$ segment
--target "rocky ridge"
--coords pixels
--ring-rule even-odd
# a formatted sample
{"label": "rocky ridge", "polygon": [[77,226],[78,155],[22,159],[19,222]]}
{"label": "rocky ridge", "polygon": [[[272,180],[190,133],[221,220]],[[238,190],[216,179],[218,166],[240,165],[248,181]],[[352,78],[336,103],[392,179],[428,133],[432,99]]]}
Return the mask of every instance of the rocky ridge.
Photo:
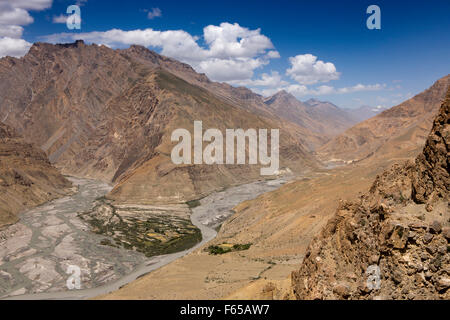
{"label": "rocky ridge", "polygon": [[299,270],[292,273],[292,288],[296,299],[450,299],[450,256],[449,252],[450,226],[449,198],[450,192],[449,156],[450,130],[450,89],[446,97],[434,122],[422,153],[416,158],[415,163],[409,162],[403,165],[396,165],[378,176],[367,194],[362,195],[359,202],[341,202],[334,217],[329,221],[319,236],[314,239],[309,246],[304,260]]}

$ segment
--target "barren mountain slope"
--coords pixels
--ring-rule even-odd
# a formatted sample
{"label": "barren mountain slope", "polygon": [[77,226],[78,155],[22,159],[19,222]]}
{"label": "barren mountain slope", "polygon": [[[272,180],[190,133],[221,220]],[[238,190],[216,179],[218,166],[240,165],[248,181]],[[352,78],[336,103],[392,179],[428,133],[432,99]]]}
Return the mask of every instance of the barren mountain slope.
{"label": "barren mountain slope", "polygon": [[[221,298],[254,299],[278,299],[291,297],[290,275],[303,258],[312,239],[325,225],[328,219],[335,213],[341,199],[356,201],[359,195],[368,190],[376,176],[395,164],[404,163],[396,159],[381,158],[376,163],[354,164],[311,174],[302,179],[287,184],[275,191],[267,193],[253,200],[244,202],[235,208],[236,213],[222,225],[214,244],[229,243],[253,243],[249,250],[212,256],[201,249],[136,281],[122,289],[105,297],[109,299],[139,298],[144,299],[152,298],[205,299]],[[186,270],[190,270],[190,278],[185,278]],[[434,210],[444,209],[440,207]]]}
{"label": "barren mountain slope", "polygon": [[[319,237],[312,241],[299,271],[292,273],[292,284],[296,297],[300,299],[372,299],[376,298],[389,299],[450,299],[450,255],[449,251],[450,229],[450,212],[449,208],[450,192],[449,150],[450,138],[450,89],[433,124],[432,129],[422,153],[417,157],[415,163],[394,166],[377,177],[369,192],[365,194],[356,202],[343,202],[339,207],[334,218],[329,221]],[[380,271],[379,283],[376,277],[377,267]],[[375,274],[371,274],[370,269],[375,270]]]}
{"label": "barren mountain slope", "polygon": [[433,120],[437,113],[450,83],[450,74],[435,82],[432,87],[399,105],[385,111],[376,116],[354,126],[321,147],[316,153],[322,161],[358,161],[368,158],[384,158],[399,158],[415,156],[419,153],[424,144]]}
{"label": "barren mountain slope", "polygon": [[[49,154],[50,160],[68,174],[97,178],[118,183],[111,195],[113,199],[130,202],[181,202],[193,199],[213,190],[259,178],[259,166],[173,166],[170,157],[171,148],[177,144],[169,141],[173,129],[184,128],[192,132],[194,120],[202,120],[204,129],[217,128],[223,130],[227,128],[280,128],[280,164],[300,172],[316,166],[316,162],[306,151],[299,140],[302,131],[294,124],[281,120],[265,110],[259,111],[255,108],[232,104],[230,99],[222,99],[204,88],[191,84],[169,72],[161,62],[157,65],[128,54],[123,50],[113,50],[104,46],[86,45],[80,40],[72,44],[56,45],[40,43],[34,44],[27,55],[21,59],[5,58],[0,60],[0,118],[23,134],[26,139],[39,145]],[[160,61],[169,61],[172,69],[190,67],[145,49],[143,53],[152,55]],[[191,70],[191,75],[200,76]]]}
{"label": "barren mountain slope", "polygon": [[[328,170],[310,172],[298,180],[287,183],[277,190],[266,193],[253,200],[243,202],[234,208],[235,214],[223,223],[216,239],[205,246],[229,243],[236,244],[253,243],[248,250],[227,253],[222,255],[212,255],[204,251],[204,247],[131,283],[120,290],[104,297],[110,299],[217,299],[228,297],[242,299],[268,298],[278,299],[283,298],[290,290],[290,273],[297,268],[303,258],[308,245],[336,210],[339,199],[354,197],[362,190],[368,190],[371,183],[378,173],[389,166],[386,162],[373,167],[349,166]],[[188,269],[189,277],[185,277]]]}
{"label": "barren mountain slope", "polygon": [[[189,83],[206,89],[221,100],[249,111],[255,114],[265,116],[270,118],[274,121],[278,120],[279,126],[285,128],[296,135],[296,139],[304,146],[311,150],[315,149],[319,146],[323,145],[329,138],[322,135],[322,131],[329,127],[333,128],[336,124],[336,119],[315,119],[320,121],[309,120],[310,118],[300,111],[297,117],[290,118],[275,108],[265,103],[266,99],[262,96],[253,92],[247,88],[243,87],[234,87],[226,83],[213,82],[204,74],[199,74],[190,66],[175,60],[158,54],[142,46],[134,45],[129,48],[121,51],[121,53],[138,61],[152,68],[161,68],[183,79]],[[283,110],[290,107],[289,101],[286,106],[279,106]],[[296,121],[305,116],[308,120],[304,121]],[[329,134],[334,135],[338,132],[331,130]],[[299,111],[293,111],[296,116]]]}
{"label": "barren mountain slope", "polygon": [[34,146],[25,142],[14,130],[0,122],[0,228],[5,225],[17,221],[16,214],[20,211],[27,208],[41,204],[49,200],[59,197],[68,193],[71,183],[62,176],[49,162],[44,152],[38,149]]}
{"label": "barren mountain slope", "polygon": [[[145,68],[123,57],[114,51],[104,46],[87,46],[81,40],[73,44],[57,45],[42,43],[35,43],[27,55],[20,59],[8,57],[0,59],[0,119],[17,130],[28,141],[37,144],[48,154],[51,161],[61,168],[64,173],[78,174],[82,168],[74,167],[71,163],[75,158],[89,166],[91,158],[80,158],[80,152],[89,148],[87,141],[104,122],[106,117],[106,103],[132,85],[149,71]],[[88,174],[92,177],[109,179],[116,173],[113,168],[99,168]]]}
{"label": "barren mountain slope", "polygon": [[283,90],[265,100],[265,104],[277,114],[283,118],[293,122],[315,134],[315,140],[310,139],[310,143],[313,148],[320,146],[331,138],[342,132],[357,122],[345,111],[327,102],[323,102],[311,99],[303,104],[292,95]]}
{"label": "barren mountain slope", "polygon": [[[202,120],[203,129],[216,128],[223,132],[228,128],[268,128],[278,128],[271,120],[251,113],[223,102],[205,90],[190,84],[165,71],[160,70],[147,78],[147,82],[132,89],[147,93],[152,92],[158,102],[148,120],[139,127],[139,123],[130,127],[126,121],[121,123],[117,110],[109,113],[116,116],[110,122],[115,127],[109,131],[114,131],[118,138],[114,141],[116,145],[135,139],[133,149],[125,152],[131,159],[125,158],[116,173],[115,179],[118,183],[110,194],[111,198],[125,202],[151,203],[160,202],[182,202],[203,196],[212,191],[248,181],[261,178],[259,165],[244,166],[240,165],[174,165],[170,157],[171,149],[174,144],[170,140],[172,131],[178,128],[185,128],[193,134],[193,120]],[[282,128],[280,132],[280,159],[282,166],[288,167],[297,172],[314,166],[315,162],[289,132]],[[141,145],[137,144],[140,129],[150,133],[142,133],[143,137],[156,137],[154,148],[149,150],[146,156],[140,156],[145,147],[145,138]],[[128,100],[132,95],[127,95],[110,104],[111,108],[124,108],[129,105]],[[134,158],[140,159],[133,163]]]}

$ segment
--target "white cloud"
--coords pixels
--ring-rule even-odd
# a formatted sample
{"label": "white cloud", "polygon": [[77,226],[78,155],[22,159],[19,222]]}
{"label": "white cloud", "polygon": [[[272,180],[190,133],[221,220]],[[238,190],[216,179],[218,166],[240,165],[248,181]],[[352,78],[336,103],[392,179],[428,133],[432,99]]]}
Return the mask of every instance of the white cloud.
{"label": "white cloud", "polygon": [[28,25],[34,21],[27,11],[21,8],[13,7],[11,4],[7,3],[0,2],[0,25]]}
{"label": "white cloud", "polygon": [[22,38],[21,37],[23,33],[23,29],[21,26],[13,25],[0,25],[0,37],[18,38]]}
{"label": "white cloud", "polygon": [[66,24],[68,19],[73,19],[68,21],[73,21],[73,23],[81,23],[81,18],[78,14],[66,15],[62,14],[58,16],[54,16],[52,20],[53,23],[57,23]]}
{"label": "white cloud", "polygon": [[208,25],[203,31],[204,46],[199,45],[199,38],[194,36],[183,30],[177,30],[159,31],[151,29],[125,31],[118,29],[114,29],[102,32],[79,33],[75,34],[68,33],[56,34],[44,37],[45,41],[54,42],[72,41],[79,39],[94,43],[105,44],[111,47],[121,47],[136,44],[154,48],[161,48],[161,54],[174,58],[192,65],[199,72],[205,73],[214,81],[227,81],[250,80],[253,76],[254,70],[268,64],[270,59],[279,57],[270,39],[262,34],[260,29],[253,30],[243,27],[236,23],[221,23],[220,26]]}
{"label": "white cloud", "polygon": [[188,60],[192,61],[195,59],[200,61],[206,58],[206,52],[197,44],[196,39],[186,32],[181,30],[158,31],[150,29],[125,31],[118,29],[112,29],[107,31],[101,32],[96,31],[87,33],[61,33],[43,37],[46,41],[54,43],[61,42],[73,41],[78,39],[82,39],[88,42],[107,45],[113,48],[127,46],[134,44],[150,47],[162,48],[162,54],[184,61]]}
{"label": "white cloud", "polygon": [[241,86],[256,87],[277,88],[281,86],[285,86],[289,84],[289,83],[283,80],[282,79],[280,74],[276,71],[272,71],[271,74],[264,73],[262,74],[260,79],[254,79],[256,80],[248,79],[240,81],[231,81],[230,84],[235,85]]}
{"label": "white cloud", "polygon": [[384,84],[380,84],[368,85],[358,84],[352,87],[341,88],[336,90],[336,93],[350,93],[362,91],[376,91],[384,89],[387,86]]}
{"label": "white cloud", "polygon": [[152,8],[152,9],[148,11],[147,18],[149,19],[153,19],[157,17],[161,17],[162,15],[162,11],[158,8]]}
{"label": "white cloud", "polygon": [[265,62],[259,59],[244,58],[234,59],[225,59],[214,58],[210,59],[207,59],[201,62],[197,65],[197,69],[207,74],[211,78],[215,80],[229,82],[250,80],[253,76],[253,70],[265,64]]}
{"label": "white cloud", "polygon": [[0,0],[0,5],[4,4],[8,4],[15,8],[18,8],[30,10],[42,10],[50,8],[52,4],[53,0]]}
{"label": "white cloud", "polygon": [[8,56],[19,57],[23,56],[27,53],[32,44],[22,39],[15,39],[7,37],[2,37],[4,38],[0,38],[0,57]]}
{"label": "white cloud", "polygon": [[233,57],[238,58],[245,57],[250,58],[260,54],[265,54],[267,49],[272,49],[273,45],[270,39],[260,33],[261,29],[252,30],[242,27],[236,23],[232,24],[228,23],[221,23],[220,26],[215,26],[211,25],[204,28],[204,40],[209,46],[209,55],[218,58],[228,58]]}
{"label": "white cloud", "polygon": [[53,23],[60,23],[65,24],[67,21],[68,16],[67,16],[63,14],[62,14],[58,16],[53,16],[53,20],[52,18]]}
{"label": "white cloud", "polygon": [[28,10],[44,10],[52,6],[52,0],[0,0],[0,57],[7,56],[21,57],[26,54],[31,46],[31,43],[21,39],[23,32],[23,26],[31,24],[34,20],[29,13]]}
{"label": "white cloud", "polygon": [[317,60],[317,57],[311,54],[305,54],[301,55],[298,55],[294,57],[290,57],[289,60],[291,64],[291,68],[286,71],[286,74],[299,83],[304,85],[311,84],[315,84],[319,82],[327,82],[339,79],[340,73],[336,71],[336,68],[333,63],[329,62],[324,62],[320,60]]}
{"label": "white cloud", "polygon": [[320,86],[315,89],[309,90],[311,94],[318,95],[327,95],[331,94],[336,93],[336,89],[332,86],[323,85],[321,86]]}
{"label": "white cloud", "polygon": [[267,57],[272,59],[276,58],[280,58],[281,57],[279,52],[274,50],[270,51],[269,51],[267,55]]}

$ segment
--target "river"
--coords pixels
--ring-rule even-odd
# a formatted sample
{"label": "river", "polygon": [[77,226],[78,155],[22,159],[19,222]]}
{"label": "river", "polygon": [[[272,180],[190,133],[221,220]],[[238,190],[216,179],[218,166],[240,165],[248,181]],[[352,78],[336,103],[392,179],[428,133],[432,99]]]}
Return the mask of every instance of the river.
{"label": "river", "polygon": [[[41,299],[88,299],[114,291],[138,278],[171,262],[191,252],[216,237],[216,227],[233,213],[232,208],[243,201],[252,199],[264,193],[278,188],[286,181],[282,179],[255,182],[229,188],[223,191],[215,192],[200,200],[200,205],[192,209],[191,222],[201,230],[202,241],[190,249],[174,253],[147,258],[142,254],[129,250],[101,245],[100,241],[106,237],[89,232],[89,227],[77,215],[91,209],[95,200],[111,191],[111,186],[102,182],[86,179],[70,178],[74,185],[78,185],[78,193],[56,200],[21,214],[19,222],[0,232],[0,296],[4,299],[36,300]],[[66,283],[71,274],[65,273],[70,266],[77,266],[81,272],[81,289],[68,290]]]}

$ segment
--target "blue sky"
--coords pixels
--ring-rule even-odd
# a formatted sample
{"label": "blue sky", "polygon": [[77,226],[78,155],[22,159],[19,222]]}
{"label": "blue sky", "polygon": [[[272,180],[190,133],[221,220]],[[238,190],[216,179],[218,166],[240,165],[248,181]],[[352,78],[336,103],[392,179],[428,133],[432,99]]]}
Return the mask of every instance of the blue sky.
{"label": "blue sky", "polygon": [[[342,107],[356,107],[364,105],[391,107],[429,87],[436,80],[450,73],[450,0],[412,1],[362,1],[351,0],[329,1],[251,1],[158,1],[48,0],[0,0],[0,55],[23,56],[34,41],[70,42],[77,38],[114,47],[127,47],[132,43],[144,45],[156,51],[191,64],[197,71],[206,73],[212,80],[229,82],[234,85],[244,85],[266,96],[284,88],[303,100],[313,97],[332,102]],[[64,22],[67,5],[80,4],[81,12],[81,30],[69,30]],[[381,30],[370,30],[366,27],[367,7],[374,4],[381,8]]]}

